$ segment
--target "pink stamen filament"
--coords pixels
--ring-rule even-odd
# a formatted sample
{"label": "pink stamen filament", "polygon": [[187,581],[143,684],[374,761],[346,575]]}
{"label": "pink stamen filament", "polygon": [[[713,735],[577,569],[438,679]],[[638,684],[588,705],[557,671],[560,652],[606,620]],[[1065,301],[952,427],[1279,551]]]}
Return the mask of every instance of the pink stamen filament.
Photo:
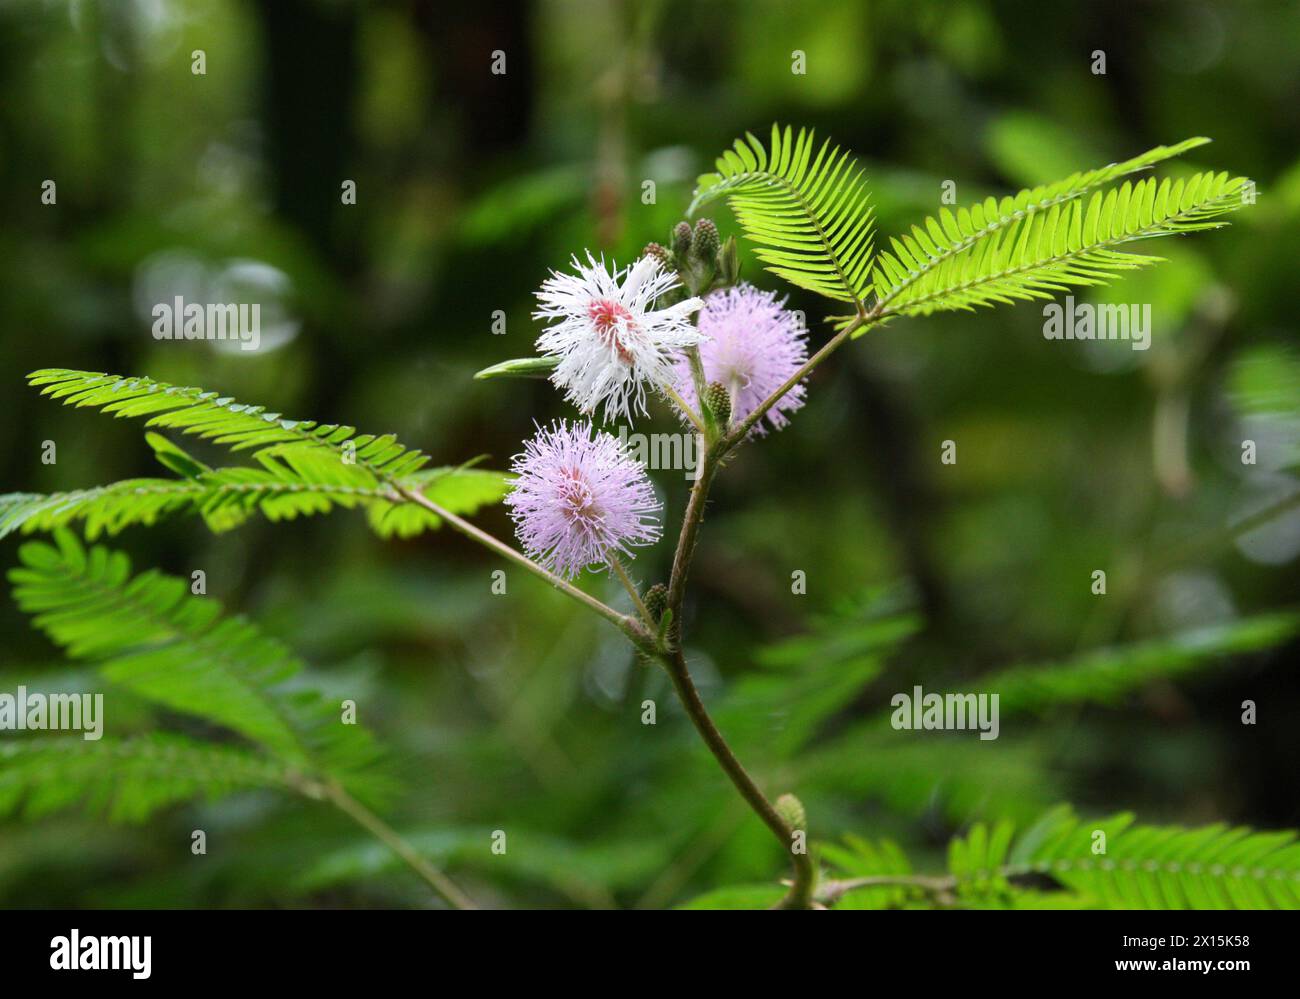
{"label": "pink stamen filament", "polygon": [[632,355],[620,336],[620,332],[625,334],[634,331],[637,327],[632,315],[622,304],[606,299],[595,299],[590,302],[588,309],[589,315],[602,341],[615,355],[622,362],[629,365],[632,361]]}

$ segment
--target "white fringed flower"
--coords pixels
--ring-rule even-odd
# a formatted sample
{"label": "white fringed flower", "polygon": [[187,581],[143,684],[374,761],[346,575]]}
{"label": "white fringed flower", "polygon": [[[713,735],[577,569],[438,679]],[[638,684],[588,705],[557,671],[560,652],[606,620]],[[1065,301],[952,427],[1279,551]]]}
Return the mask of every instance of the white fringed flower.
{"label": "white fringed flower", "polygon": [[659,388],[673,384],[675,363],[683,350],[705,339],[688,318],[702,306],[700,298],[691,298],[663,309],[652,309],[659,298],[677,287],[676,275],[665,270],[653,257],[643,257],[626,271],[610,271],[588,253],[588,265],[572,260],[576,274],[553,273],[537,294],[541,306],[534,318],[554,320],[536,342],[542,353],[560,358],[551,380],[566,392],[566,398],[587,414],[604,402],[606,421],[621,414],[630,421],[633,409],[646,413],[646,385]]}

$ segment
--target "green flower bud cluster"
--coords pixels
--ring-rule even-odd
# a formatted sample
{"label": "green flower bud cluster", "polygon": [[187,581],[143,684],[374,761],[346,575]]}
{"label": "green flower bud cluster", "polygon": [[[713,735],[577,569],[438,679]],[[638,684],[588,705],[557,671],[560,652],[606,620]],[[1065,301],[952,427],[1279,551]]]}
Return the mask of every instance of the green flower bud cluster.
{"label": "green flower bud cluster", "polygon": [[729,237],[724,243],[713,220],[701,219],[692,227],[689,222],[681,221],[673,227],[668,246],[655,242],[649,243],[641,255],[654,257],[666,268],[676,271],[681,278],[685,289],[690,295],[702,295],[717,287],[729,287],[739,280],[740,267],[735,237]]}

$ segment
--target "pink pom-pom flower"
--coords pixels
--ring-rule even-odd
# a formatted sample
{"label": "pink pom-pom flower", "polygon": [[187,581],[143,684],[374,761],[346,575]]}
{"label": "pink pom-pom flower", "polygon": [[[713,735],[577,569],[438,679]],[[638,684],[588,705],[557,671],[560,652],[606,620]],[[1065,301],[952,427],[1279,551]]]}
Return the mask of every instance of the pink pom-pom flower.
{"label": "pink pom-pom flower", "polygon": [[591,423],[558,421],[548,429],[539,427],[534,438],[526,442],[524,452],[514,457],[512,469],[518,476],[504,503],[510,507],[518,538],[529,556],[568,580],[577,576],[584,568],[602,568],[619,554],[631,555],[630,548],[657,542],[662,531],[657,515],[662,509],[643,466],[628,454],[624,445],[611,434],[593,429]]}
{"label": "pink pom-pom flower", "polygon": [[[720,382],[731,396],[731,421],[738,424],[755,411],[759,405],[789,379],[807,360],[807,329],[797,314],[785,308],[774,292],[764,292],[746,283],[707,296],[698,318],[699,329],[706,338],[699,348],[706,383]],[[804,405],[805,387],[799,382],[786,392],[768,411],[765,418],[775,430],[788,424],[788,415]],[[684,358],[676,366],[676,389],[694,409],[699,406],[689,364]],[[754,427],[755,433],[765,433],[761,419]]]}

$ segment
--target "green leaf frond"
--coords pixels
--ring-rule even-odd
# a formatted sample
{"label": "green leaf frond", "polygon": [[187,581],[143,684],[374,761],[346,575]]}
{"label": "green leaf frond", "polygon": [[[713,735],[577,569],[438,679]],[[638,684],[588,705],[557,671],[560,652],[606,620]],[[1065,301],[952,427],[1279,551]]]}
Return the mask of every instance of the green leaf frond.
{"label": "green leaf frond", "polygon": [[379,480],[392,483],[424,467],[429,457],[398,443],[393,435],[357,435],[354,427],[287,419],[260,406],[252,406],[201,388],[177,386],[143,377],[132,377],[65,369],[41,369],[28,375],[29,383],[65,405],[94,408],[119,417],[146,417],[146,426],[175,429],[241,451],[290,444],[333,454],[371,472]]}
{"label": "green leaf frond", "polygon": [[852,314],[832,318],[839,328],[866,318],[876,320],[1048,297],[1071,287],[1102,284],[1125,271],[1157,262],[1160,258],[1118,249],[1129,242],[1219,227],[1220,217],[1243,206],[1245,178],[1209,171],[1178,180],[1149,178],[1107,186],[1209,142],[1200,136],[999,199],[993,197],[954,212],[947,208],[901,235],[873,257],[873,220],[863,176],[847,152],[824,141],[818,148],[811,132],[774,126],[767,146],[748,133],[717,160],[717,171],[700,177],[690,212],[715,199],[725,197],[768,269],[794,284],[853,307]]}
{"label": "green leaf frond", "polygon": [[1055,707],[1089,703],[1112,704],[1158,680],[1176,679],[1244,654],[1277,647],[1300,634],[1300,611],[1277,611],[1177,633],[1169,636],[1088,651],[1061,663],[1014,666],[989,677],[980,684],[980,691],[998,695],[1001,715],[1047,711]]}
{"label": "green leaf frond", "polygon": [[796,285],[837,301],[850,303],[861,315],[872,286],[871,277],[874,220],[863,172],[848,152],[825,141],[817,148],[812,132],[801,129],[795,137],[790,127],[773,125],[769,147],[749,133],[716,160],[717,172],[700,176],[689,213],[720,197],[725,197],[748,237],[757,244],[756,253],[770,271]]}
{"label": "green leaf frond", "polygon": [[48,370],[32,373],[31,382],[70,405],[96,407],[119,416],[149,416],[148,425],[178,429],[239,450],[251,448],[256,467],[210,468],[158,433],[145,434],[159,462],[181,477],[133,479],[93,488],[50,494],[19,493],[0,496],[0,538],[16,531],[48,531],[82,520],[88,538],[117,533],[132,525],[149,525],[177,513],[199,514],[214,532],[233,529],[258,512],[273,521],[326,513],[336,508],[366,508],[370,525],[381,537],[408,537],[440,526],[440,518],[408,500],[406,492],[422,491],[453,514],[470,514],[506,495],[510,480],[502,473],[462,466],[426,469],[427,457],[386,437],[356,436],[353,428],[294,421],[198,389],[178,388],[146,379],[126,379],[92,373]]}
{"label": "green leaf frond", "polygon": [[912,315],[1045,298],[1072,287],[1102,284],[1126,271],[1158,262],[1162,258],[1117,250],[1129,242],[1220,227],[1219,217],[1244,206],[1245,177],[1229,177],[1228,173],[1202,172],[1185,179],[1144,179],[1097,191],[1095,187],[1201,144],[1206,140],[1195,139],[1170,147],[1160,147],[1137,158],[998,201],[992,198],[955,214],[945,209],[896,239],[877,255],[875,273],[876,306],[884,316]]}
{"label": "green leaf frond", "polygon": [[221,605],[211,597],[192,597],[188,581],[152,570],[133,576],[127,555],[98,546],[84,548],[71,533],[62,530],[56,537],[57,546],[33,541],[20,547],[21,566],[9,572],[17,605],[71,657],[92,661],[106,680],[156,704],[214,722],[248,739],[293,770],[321,779],[335,779],[359,795],[382,794],[387,778],[375,768],[381,756],[372,736],[360,726],[342,724],[340,707],[302,685],[303,665],[288,648],[241,617],[224,617]]}
{"label": "green leaf frond", "polygon": [[1029,830],[1004,859],[991,850],[980,856],[968,848],[965,871],[1002,866],[1007,874],[1027,873],[1047,876],[1100,907],[1128,909],[1300,909],[1300,845],[1295,831],[1263,832],[1220,824],[1194,828],[1136,825],[1130,813],[1092,822],[1079,819],[1068,809],[1056,809]]}
{"label": "green leaf frond", "polygon": [[140,822],[159,809],[198,798],[214,799],[233,792],[260,788],[287,789],[293,779],[282,764],[242,748],[206,743],[175,735],[154,734],[148,736],[87,741],[79,737],[7,739],[0,742],[0,815],[20,814],[31,820],[79,805],[117,822]]}
{"label": "green leaf frond", "polygon": [[[974,908],[1241,909],[1300,909],[1300,845],[1295,831],[1263,832],[1220,824],[1194,828],[1140,825],[1127,813],[1092,821],[1080,820],[1068,806],[1052,809],[1018,837],[1012,822],[978,823],[950,841],[945,875],[912,875],[905,857],[891,844],[872,845],[849,837],[845,845],[823,844],[818,852],[832,870],[818,891],[827,904],[853,908],[916,905]],[[850,904],[855,896],[866,893],[868,901]]]}
{"label": "green leaf frond", "polygon": [[327,512],[335,506],[350,508],[364,502],[392,499],[392,490],[382,487],[353,487],[308,481],[293,475],[283,475],[260,469],[231,468],[212,471],[190,480],[154,479],[126,480],[100,487],[52,494],[11,494],[0,497],[0,537],[21,529],[26,532],[46,531],[84,520],[86,536],[92,540],[102,533],[112,535],[132,525],[149,526],[174,513],[200,513],[213,530],[224,531],[238,526],[257,510],[273,521]]}
{"label": "green leaf frond", "polygon": [[[174,513],[198,513],[213,531],[235,529],[257,512],[274,521],[327,513],[336,507],[366,509],[370,525],[382,537],[409,537],[440,526],[441,518],[408,501],[391,486],[379,484],[351,467],[298,455],[283,464],[267,458],[262,469],[237,467],[209,470],[189,479],[133,479],[88,489],[48,494],[19,493],[0,496],[0,538],[19,530],[26,533],[51,530],[84,520],[86,536],[92,540],[102,534],[113,535],[132,525],[149,526]],[[507,492],[510,480],[499,472],[447,467],[423,470],[405,480],[403,487],[419,490],[454,514],[472,514],[486,504],[498,501]]]}
{"label": "green leaf frond", "polygon": [[1209,138],[1196,137],[1171,146],[1159,146],[1127,161],[1075,174],[1061,181],[1023,190],[1014,196],[987,199],[955,213],[946,208],[940,210],[939,219],[927,218],[921,226],[913,226],[911,234],[900,237],[904,253],[881,254],[888,257],[890,269],[901,267],[900,259],[909,257],[917,263],[916,269],[897,280],[878,279],[877,284],[898,295],[945,260],[969,248],[977,241],[1006,228],[1025,218],[1081,197],[1099,186],[1151,167],[1157,163],[1209,143]]}

